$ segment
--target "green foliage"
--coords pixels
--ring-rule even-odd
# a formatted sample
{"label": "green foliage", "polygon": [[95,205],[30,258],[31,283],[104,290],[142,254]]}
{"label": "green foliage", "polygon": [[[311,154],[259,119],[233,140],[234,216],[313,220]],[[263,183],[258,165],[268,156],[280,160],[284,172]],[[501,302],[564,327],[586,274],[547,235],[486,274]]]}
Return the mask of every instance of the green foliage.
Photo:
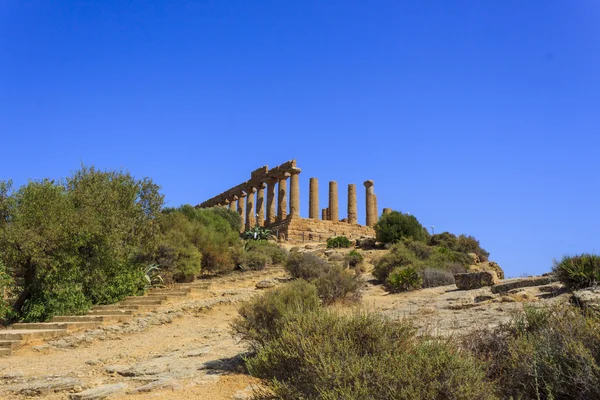
{"label": "green foliage", "polygon": [[0,260],[0,324],[6,323],[8,321],[14,316],[14,311],[10,300],[14,297],[15,293],[15,285],[13,277],[11,275],[7,270],[4,264]]}
{"label": "green foliage", "polygon": [[[487,261],[489,257],[489,252],[482,248],[478,240],[471,236],[463,235],[457,236],[448,232],[443,232],[443,233],[432,235],[429,239],[429,245],[444,248],[467,255],[470,253],[475,253],[482,262]],[[471,260],[467,261],[471,263]]]}
{"label": "green foliage", "polygon": [[356,250],[352,250],[345,256],[345,260],[349,267],[354,268],[358,266],[363,263],[364,259],[363,255],[358,251]]}
{"label": "green foliage", "polygon": [[582,254],[580,255],[571,257],[567,256],[563,257],[559,262],[555,262],[553,272],[564,285],[570,289],[576,289],[588,287],[596,285],[600,282],[600,256],[593,254]]}
{"label": "green foliage", "polygon": [[338,300],[359,301],[363,284],[355,275],[349,273],[339,266],[333,266],[326,274],[315,280],[313,282],[316,286],[319,297],[323,302],[325,304],[331,304]]}
{"label": "green foliage", "polygon": [[244,247],[245,251],[250,252],[259,252],[269,257],[269,263],[274,264],[274,265],[283,263],[287,259],[288,253],[287,251],[279,247],[275,242],[264,240],[252,240],[245,243]]}
{"label": "green foliage", "polygon": [[511,322],[494,329],[478,330],[464,339],[464,346],[476,356],[486,362],[488,379],[498,382],[498,391],[501,398],[530,399],[553,399],[557,400],[570,399],[579,400],[600,398],[600,319],[586,316],[578,309],[565,305],[554,308],[541,308],[525,307],[523,311],[514,316]]}
{"label": "green foliage", "polygon": [[170,210],[167,212],[181,212],[192,222],[194,229],[192,240],[193,245],[199,250],[202,255],[203,270],[220,273],[225,272],[232,271],[235,266],[233,255],[229,248],[238,246],[240,242],[239,237],[239,231],[234,230],[229,222],[219,214],[223,208],[216,207],[205,209],[197,208],[187,205],[185,205],[176,210]]}
{"label": "green foliage", "polygon": [[242,235],[243,239],[248,240],[265,241],[270,239],[274,237],[270,229],[265,227],[261,227],[257,225],[249,230],[245,231]]}
{"label": "green foliage", "polygon": [[490,400],[495,398],[492,392],[493,386],[484,380],[485,375],[481,366],[473,357],[460,351],[449,342],[434,339],[424,340],[416,337],[414,328],[406,323],[392,321],[376,314],[358,313],[348,316],[343,316],[330,312],[297,313],[277,327],[277,334],[272,335],[246,363],[250,374],[263,379],[270,393],[264,393],[256,398],[290,400],[294,399],[397,400],[437,399],[442,400]]}
{"label": "green foliage", "polygon": [[240,315],[232,324],[233,331],[250,344],[255,350],[280,335],[283,324],[295,315],[318,310],[320,305],[316,287],[303,280],[297,280],[274,289],[261,296],[257,296],[242,305],[239,310]]}
{"label": "green foliage", "polygon": [[262,270],[266,268],[271,262],[271,258],[266,254],[256,251],[248,251],[242,253],[241,257],[240,262],[242,269],[247,270]]}
{"label": "green foliage", "polygon": [[9,195],[4,184],[0,208],[10,222],[0,226],[0,247],[5,250],[0,256],[12,270],[21,294],[16,304],[22,318],[27,321],[48,319],[54,315],[83,313],[93,304],[112,303],[139,292],[144,288],[142,265],[137,263],[137,254],[156,247],[158,234],[157,216],[163,203],[163,196],[158,192],[159,188],[148,179],[136,180],[128,173],[121,171],[100,171],[93,168],[83,167],[61,183],[48,180],[30,182]]}
{"label": "green foliage", "polygon": [[424,264],[417,258],[413,252],[406,248],[406,246],[402,243],[397,243],[391,247],[389,252],[380,258],[375,263],[375,267],[372,274],[381,282],[385,282],[388,276],[395,268],[412,266],[417,269],[420,269]]}
{"label": "green foliage", "polygon": [[405,267],[397,267],[392,270],[386,279],[385,284],[386,288],[392,293],[395,293],[420,289],[423,284],[423,279],[418,270],[411,266]]}
{"label": "green foliage", "polygon": [[198,222],[189,220],[183,213],[175,210],[171,210],[162,214],[159,219],[159,224],[161,228],[161,234],[156,252],[151,258],[155,262],[159,264],[162,271],[162,275],[166,283],[177,282],[190,282],[200,273],[202,256],[199,249],[195,244],[199,241],[195,236],[202,234],[202,228]]}
{"label": "green foliage", "polygon": [[296,252],[290,254],[287,259],[285,266],[286,271],[294,278],[303,279],[309,281],[319,278],[326,274],[332,266],[326,261],[312,253],[302,253]]}
{"label": "green foliage", "polygon": [[242,225],[242,220],[241,216],[238,212],[222,207],[213,207],[212,210],[215,214],[219,216],[225,220],[230,224],[232,230],[236,232],[240,232]]}
{"label": "green foliage", "polygon": [[152,264],[144,268],[144,277],[147,287],[164,285],[164,280],[161,274],[161,270],[157,264]]}
{"label": "green foliage", "polygon": [[417,219],[415,216],[401,213],[393,210],[391,213],[382,215],[378,222],[375,225],[376,237],[377,241],[384,243],[396,243],[405,238],[423,242],[427,240],[428,236],[427,232]]}
{"label": "green foliage", "polygon": [[337,237],[332,237],[327,239],[327,248],[348,248],[351,246],[351,242],[347,237],[343,236],[335,236]]}
{"label": "green foliage", "polygon": [[312,253],[300,253],[296,252],[290,254],[286,262],[285,267],[292,277],[305,280],[315,284],[320,298],[324,303],[329,304],[339,300],[356,300],[360,298],[360,294],[363,285],[358,277],[347,272],[338,266],[333,266],[324,260]]}

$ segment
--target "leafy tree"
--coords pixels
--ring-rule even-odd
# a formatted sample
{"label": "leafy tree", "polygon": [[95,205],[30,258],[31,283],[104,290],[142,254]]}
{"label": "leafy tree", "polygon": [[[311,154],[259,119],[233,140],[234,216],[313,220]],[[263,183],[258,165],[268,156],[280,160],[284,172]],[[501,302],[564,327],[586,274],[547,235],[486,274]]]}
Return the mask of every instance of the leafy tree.
{"label": "leafy tree", "polygon": [[420,223],[415,216],[401,213],[393,210],[391,213],[382,215],[378,222],[375,225],[376,237],[377,241],[385,243],[395,243],[404,238],[412,239],[418,241],[426,241],[428,237],[428,233]]}

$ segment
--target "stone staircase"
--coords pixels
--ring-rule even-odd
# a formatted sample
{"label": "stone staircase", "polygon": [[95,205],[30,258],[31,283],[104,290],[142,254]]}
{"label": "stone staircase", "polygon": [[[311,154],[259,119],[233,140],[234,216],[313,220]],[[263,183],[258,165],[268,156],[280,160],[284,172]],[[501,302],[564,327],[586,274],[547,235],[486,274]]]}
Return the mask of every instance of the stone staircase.
{"label": "stone staircase", "polygon": [[118,303],[109,305],[95,305],[86,315],[74,316],[55,316],[51,321],[42,323],[15,323],[7,329],[0,329],[0,356],[7,356],[11,354],[12,350],[24,345],[36,344],[48,339],[52,339],[67,335],[73,332],[88,329],[92,329],[105,325],[125,322],[139,315],[153,310],[165,304],[190,299],[207,292],[210,288],[217,287],[224,289],[237,287],[241,284],[246,286],[268,278],[274,278],[285,274],[282,267],[272,267],[261,271],[238,272],[218,277],[206,279],[201,279],[188,283],[178,283],[166,288],[151,288],[142,296],[131,296]]}

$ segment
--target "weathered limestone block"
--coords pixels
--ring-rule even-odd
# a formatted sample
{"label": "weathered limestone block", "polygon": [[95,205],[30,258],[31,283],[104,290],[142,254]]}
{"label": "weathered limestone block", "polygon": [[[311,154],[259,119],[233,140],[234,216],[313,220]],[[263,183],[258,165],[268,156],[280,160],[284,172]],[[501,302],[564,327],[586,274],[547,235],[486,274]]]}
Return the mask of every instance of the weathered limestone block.
{"label": "weathered limestone block", "polygon": [[319,212],[319,207],[318,184],[318,178],[310,178],[309,195],[309,218],[314,219],[319,219],[318,210]]}
{"label": "weathered limestone block", "polygon": [[481,272],[465,273],[455,274],[454,277],[456,285],[459,289],[466,290],[475,289],[487,286],[492,286],[498,282],[498,278],[496,277],[495,273],[488,271],[483,271]]}
{"label": "weathered limestone block", "polygon": [[329,184],[329,220],[336,222],[339,222],[338,195],[337,181],[330,181]]}
{"label": "weathered limestone block", "polygon": [[327,208],[323,208],[322,211],[322,220],[324,221],[328,219],[327,216]]}
{"label": "weathered limestone block", "polygon": [[392,209],[390,208],[383,208],[382,212],[382,216],[383,215],[391,214],[392,213]]}
{"label": "weathered limestone block", "polygon": [[490,261],[485,262],[478,262],[469,266],[468,268],[468,272],[472,272],[489,271],[495,272],[497,277],[502,280],[505,277],[504,272],[496,262]]}
{"label": "weathered limestone block", "polygon": [[357,205],[356,188],[356,184],[348,184],[348,223],[351,224],[357,224]]}
{"label": "weathered limestone block", "polygon": [[600,315],[600,287],[593,287],[591,288],[587,288],[574,291],[572,295],[571,301],[580,307],[585,311],[596,314],[596,315]]}

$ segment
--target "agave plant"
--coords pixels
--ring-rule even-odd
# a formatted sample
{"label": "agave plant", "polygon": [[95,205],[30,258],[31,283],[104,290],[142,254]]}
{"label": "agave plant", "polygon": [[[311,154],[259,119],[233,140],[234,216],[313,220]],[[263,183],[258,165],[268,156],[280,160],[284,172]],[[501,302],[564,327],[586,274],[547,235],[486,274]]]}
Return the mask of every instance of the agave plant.
{"label": "agave plant", "polygon": [[156,286],[160,286],[164,285],[164,280],[160,274],[160,270],[159,265],[155,263],[147,266],[144,270],[144,277],[146,282],[146,286],[149,287]]}
{"label": "agave plant", "polygon": [[261,227],[257,225],[253,228],[244,232],[242,235],[243,238],[247,240],[267,240],[273,237],[271,230],[265,227]]}

